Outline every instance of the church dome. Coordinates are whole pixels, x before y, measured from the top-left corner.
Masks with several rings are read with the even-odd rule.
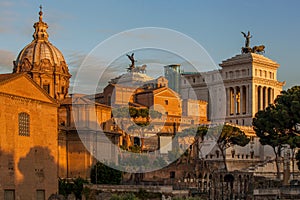
[[[21,72],[25,72],[31,70],[34,65],[39,65],[41,61],[45,59],[49,61],[52,66],[57,66],[66,63],[63,54],[53,45],[48,41],[44,40],[35,40],[22,49],[17,58],[15,62],[15,65],[20,67],[18,70]],[[27,63],[31,65],[30,69],[29,67],[28,69],[24,62],[29,62]]]
[[[13,73],[26,73],[38,84],[52,97],[56,99],[61,100],[65,98],[68,93],[69,84],[69,80],[71,77],[66,63],[63,55],[56,47],[49,42],[48,38],[49,36],[47,32],[48,25],[43,20],[43,16],[42,7],[40,7],[39,17],[39,21],[34,24],[35,31],[33,35],[33,41],[22,49],[14,63]]]
[[[27,72],[35,69],[43,62],[49,62],[52,67],[55,67],[51,70],[56,71],[56,67],[63,65],[67,66],[63,55],[54,45],[49,42],[48,37],[47,29],[48,27],[47,23],[42,21],[42,10],[39,13],[39,21],[34,24],[35,31],[33,35],[33,41],[22,49],[14,63],[14,72]],[[42,68],[38,70],[43,70]]]

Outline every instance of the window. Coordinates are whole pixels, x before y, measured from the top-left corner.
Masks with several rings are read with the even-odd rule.
[[[15,190],[4,190],[4,200],[15,200]]]
[[[171,171],[170,174],[170,178],[175,178],[175,171]]]
[[[193,78],[193,83],[195,83],[195,78]]]
[[[37,198],[35,199],[40,200],[45,200],[45,190],[36,190],[36,196]]]
[[[165,100],[165,105],[168,105],[168,100]]]
[[[65,87],[63,85],[61,88],[61,93],[65,93]]]
[[[50,91],[50,85],[48,84],[44,84],[43,87],[43,88],[49,95]]]
[[[140,146],[141,145],[140,140],[140,138],[138,137],[134,137],[134,145]]]
[[[24,136],[30,136],[30,118],[29,114],[28,114],[24,112],[20,113],[19,113],[18,117],[19,127],[19,135]]]

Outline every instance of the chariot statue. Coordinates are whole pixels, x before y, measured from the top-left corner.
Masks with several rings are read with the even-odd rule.
[[[148,66],[144,65],[140,66],[135,66],[136,59],[135,61],[134,57],[134,53],[133,53],[130,55],[127,54],[126,56],[128,57],[131,62],[131,63],[127,69],[128,73],[129,72],[145,73],[146,71],[146,67]]]
[[[241,32],[243,35],[245,39],[245,45],[246,46],[242,47],[241,53],[245,54],[246,53],[256,53],[261,54],[265,53],[265,47],[264,45],[254,46],[252,49],[250,46],[250,38],[252,38],[252,34],[251,36],[250,32],[249,30],[247,34],[243,32]]]

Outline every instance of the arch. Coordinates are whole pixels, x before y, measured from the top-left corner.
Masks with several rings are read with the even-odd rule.
[[[234,176],[231,174],[226,174],[224,177],[224,182],[233,182],[234,180]]]

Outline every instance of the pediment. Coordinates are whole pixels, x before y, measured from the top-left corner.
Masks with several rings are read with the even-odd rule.
[[[166,96],[170,98],[179,98],[178,94],[177,93],[173,91],[168,88],[167,89],[160,91],[156,93],[153,94],[156,96],[166,97]]]
[[[0,82],[0,92],[2,93],[20,97],[31,99],[48,103],[55,103],[55,100],[51,97],[39,86],[25,74],[15,75],[14,77],[2,82]]]

